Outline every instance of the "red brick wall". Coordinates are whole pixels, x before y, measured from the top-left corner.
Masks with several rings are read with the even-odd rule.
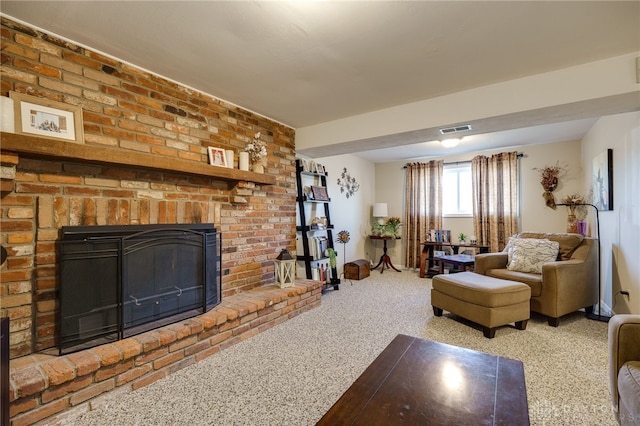
[[[241,151],[257,131],[267,143],[268,162],[265,172],[276,176],[276,185],[271,186],[242,182],[234,187],[214,178],[189,176],[130,168],[24,158],[8,152],[2,152],[2,204],[0,208],[1,243],[10,254],[1,270],[0,315],[11,318],[11,356],[16,357],[54,346],[57,287],[55,246],[60,225],[72,224],[189,223],[214,220],[223,237],[223,297],[273,281],[273,260],[282,248],[295,249],[295,195],[294,130],[248,111],[52,36],[2,18],[1,95],[14,91],[83,107],[84,144],[110,147],[202,162],[207,162],[206,147],[213,146]]]

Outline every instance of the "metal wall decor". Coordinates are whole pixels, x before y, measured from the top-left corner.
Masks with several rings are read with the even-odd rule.
[[[350,176],[351,175],[347,172],[347,168],[345,167],[342,172],[340,176],[337,180],[337,183],[340,187],[340,192],[345,194],[347,199],[354,195],[358,191],[359,187],[359,183],[357,183],[356,179]]]

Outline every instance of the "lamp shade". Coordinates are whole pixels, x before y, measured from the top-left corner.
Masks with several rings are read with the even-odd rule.
[[[373,207],[373,217],[384,217],[388,216],[388,208],[387,203],[375,203]]]

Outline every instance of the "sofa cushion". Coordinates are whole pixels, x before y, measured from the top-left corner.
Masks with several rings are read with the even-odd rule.
[[[542,264],[554,261],[558,258],[559,244],[557,241],[553,241],[541,239],[529,238],[519,238],[511,241],[511,260],[506,267],[511,271],[527,272],[541,274],[542,272]]]
[[[634,419],[640,422],[640,361],[629,361],[620,368],[618,375],[618,387],[620,402],[620,412],[622,424],[636,424],[628,421]],[[623,415],[630,418],[622,419]]]
[[[545,233],[523,232],[515,236],[519,238],[530,238],[547,239],[551,241],[557,241],[559,244],[558,260],[569,260],[575,250],[582,242],[584,238],[582,235],[570,233]]]
[[[434,276],[432,282],[433,288],[443,294],[455,299],[475,305],[493,308],[515,305],[524,302],[529,302],[531,292],[529,287],[523,283],[492,278],[484,275],[477,274],[473,272],[462,272],[454,274],[442,274]]]

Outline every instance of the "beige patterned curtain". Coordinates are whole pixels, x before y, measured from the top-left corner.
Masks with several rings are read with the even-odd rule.
[[[518,232],[519,205],[518,188],[518,157],[516,152],[495,154],[491,157],[477,156],[472,159],[473,220],[474,224],[474,232],[480,244],[490,245],[490,252],[502,251],[510,236]]]
[[[408,165],[406,173],[405,196],[406,201],[404,222],[405,254],[405,267],[412,268],[418,268],[420,263],[420,257],[422,249],[422,244],[426,239],[427,231],[431,229],[442,229],[442,187],[443,161],[431,161],[427,163],[413,163]]]

